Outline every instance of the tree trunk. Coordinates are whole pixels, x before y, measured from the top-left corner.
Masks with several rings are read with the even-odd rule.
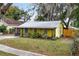
[[[5,5],[2,5],[0,9],[0,14],[5,14],[8,9],[12,4],[13,3],[9,3]]]
[[[66,26],[64,27],[68,29],[69,27],[70,20],[69,18],[68,22],[65,22],[64,20],[60,20],[62,21],[62,23]]]

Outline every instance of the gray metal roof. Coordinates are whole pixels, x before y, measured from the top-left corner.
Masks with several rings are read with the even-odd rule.
[[[59,25],[60,21],[28,21],[23,24],[17,27],[20,28],[55,28]]]

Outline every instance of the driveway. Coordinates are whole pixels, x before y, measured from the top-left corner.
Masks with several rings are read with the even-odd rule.
[[[0,44],[0,51],[2,51],[13,54],[20,56],[46,56],[41,54],[28,51],[21,50],[17,49],[4,45]]]
[[[0,51],[1,51],[13,54],[20,56],[46,56],[41,54],[28,51],[21,50],[10,47],[2,44],[0,44]],[[18,38],[18,36],[8,35],[0,35],[0,40],[11,38]]]
[[[0,40],[12,38],[18,38],[18,36],[10,35],[0,35]]]

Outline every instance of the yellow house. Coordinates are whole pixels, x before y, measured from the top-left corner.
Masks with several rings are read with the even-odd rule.
[[[15,35],[20,35],[18,36],[24,37],[31,36],[29,35],[35,33],[34,32],[39,34],[40,35],[42,36],[40,37],[49,38],[53,38],[58,37],[58,38],[62,36],[63,34],[63,28],[64,30],[63,25],[61,21],[28,21],[23,24],[17,27],[16,26],[16,30]],[[35,35],[37,35],[36,33]],[[30,33],[31,34],[29,34],[29,33]]]

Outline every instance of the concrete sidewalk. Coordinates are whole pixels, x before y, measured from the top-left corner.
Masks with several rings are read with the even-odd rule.
[[[1,51],[13,54],[20,56],[46,56],[41,54],[40,54],[27,51],[17,49],[4,45],[0,44],[0,51]]]

